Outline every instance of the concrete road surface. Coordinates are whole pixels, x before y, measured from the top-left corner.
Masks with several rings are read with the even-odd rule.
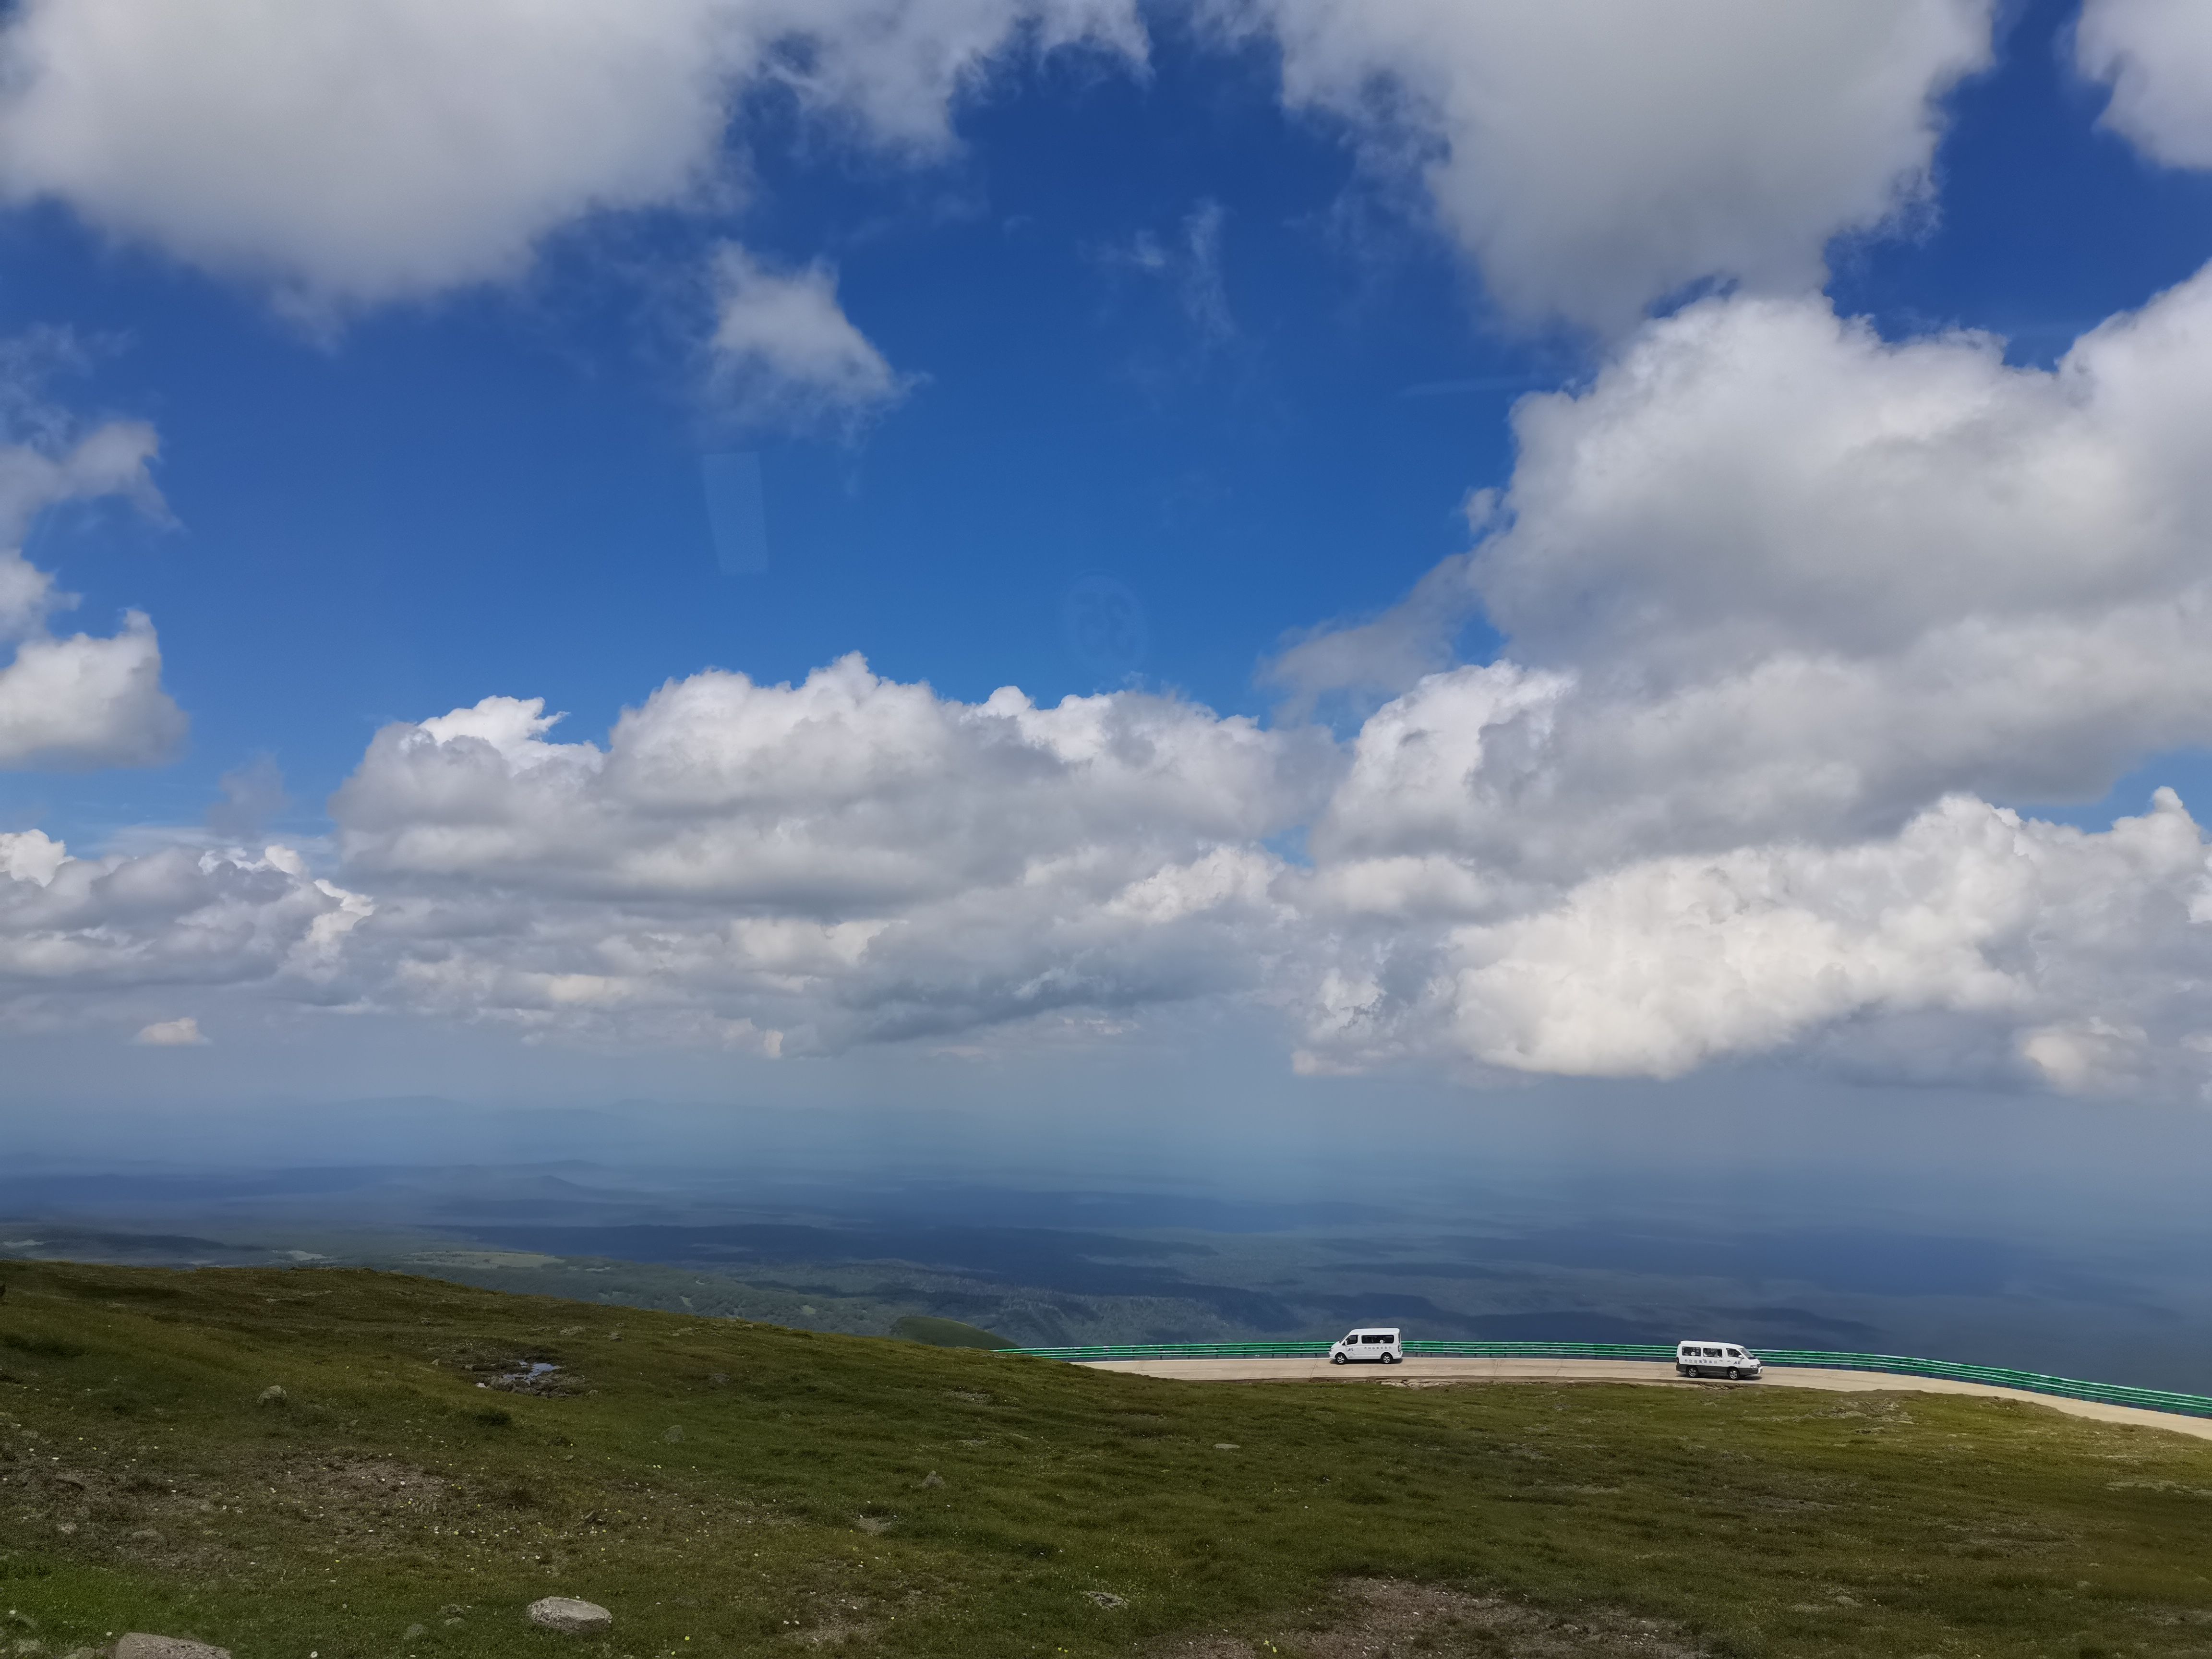
[[[1181,1380],[1218,1382],[1363,1382],[1419,1386],[1510,1382],[1625,1382],[1684,1388],[1740,1388],[1808,1389],[1842,1392],[1906,1391],[1972,1395],[2018,1401],[2100,1421],[2141,1425],[2212,1440],[2212,1419],[2049,1395],[1973,1382],[1819,1368],[1772,1367],[1760,1382],[1735,1383],[1680,1378],[1670,1363],[1610,1360],[1411,1358],[1396,1365],[1363,1364],[1334,1366],[1324,1360],[1282,1358],[1113,1360],[1081,1362],[1097,1369]]]

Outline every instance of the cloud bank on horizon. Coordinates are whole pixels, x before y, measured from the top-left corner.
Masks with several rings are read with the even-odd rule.
[[[2038,821],[1996,802],[2094,799],[2148,756],[2211,744],[2212,270],[2089,329],[2049,368],[2009,361],[2002,339],[1961,330],[1887,337],[1826,295],[1828,251],[1930,212],[1947,94],[1992,62],[1993,0],[1884,0],[1841,8],[1589,0],[1547,6],[1243,0],[1206,10],[1205,29],[1279,54],[1282,103],[1344,135],[1370,176],[1415,191],[1505,317],[1595,341],[1588,379],[1516,403],[1510,478],[1469,499],[1470,544],[1379,617],[1316,629],[1265,666],[1291,701],[1272,725],[1139,689],[1037,703],[1014,687],[967,703],[842,658],[790,684],[703,670],[650,691],[599,742],[566,740],[526,685],[379,732],[333,800],[326,846],[178,845],[79,858],[35,828],[0,836],[0,1021],[106,1024],[145,1044],[196,1047],[222,1007],[381,1010],[607,1044],[708,1043],[775,1057],[1051,1032],[1103,1042],[1156,1009],[1232,1000],[1276,1010],[1298,1070],[1671,1078],[1730,1057],[1779,1053],[1887,1078],[2187,1096],[2212,1080],[2212,880],[2201,830],[2174,793],[2099,832]],[[909,165],[945,153],[957,107],[1008,54],[1087,45],[1118,75],[1144,72],[1144,23],[1109,0],[930,0],[808,8],[706,0],[650,9],[369,0],[314,9],[192,0],[154,27],[116,27],[115,0],[33,0],[5,27],[0,188],[325,315],[519,276],[550,235],[613,210],[699,211],[743,181],[726,136],[738,104],[766,90]],[[0,560],[0,768],[152,764],[183,737],[145,617],[107,637],[52,635],[53,579],[15,552]],[[889,409],[915,384],[843,311],[830,264],[781,265],[730,241],[713,252],[704,351],[754,419],[851,421]],[[2105,124],[2160,166],[2212,167],[2212,27],[2174,0],[2089,0],[2075,35],[2077,72],[2112,89]],[[151,429],[121,424],[0,455],[11,519],[97,491],[153,501]],[[1503,640],[1492,660],[1459,662],[1454,642],[1478,618]],[[1341,735],[1303,717],[1318,707],[1358,711]]]

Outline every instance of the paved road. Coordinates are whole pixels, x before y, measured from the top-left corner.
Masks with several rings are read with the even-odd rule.
[[[1605,1360],[1412,1358],[1397,1365],[1362,1364],[1334,1366],[1323,1360],[1281,1358],[1124,1360],[1082,1362],[1103,1370],[1184,1380],[1228,1382],[1312,1381],[1334,1382],[1370,1382],[1410,1386],[1504,1382],[1626,1382],[1683,1388],[1787,1388],[1843,1392],[1908,1391],[1972,1395],[2018,1401],[2103,1422],[2138,1425],[2212,1440],[2212,1419],[2059,1397],[1972,1382],[1820,1368],[1774,1367],[1757,1383],[1681,1380],[1670,1363]]]

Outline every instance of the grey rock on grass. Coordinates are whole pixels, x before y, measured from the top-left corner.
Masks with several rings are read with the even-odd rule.
[[[611,1627],[612,1617],[608,1609],[590,1602],[573,1598],[556,1596],[544,1598],[530,1605],[526,1615],[533,1624],[567,1633],[586,1634],[603,1632]]]
[[[150,1633],[131,1632],[118,1638],[112,1650],[112,1659],[232,1659],[228,1650],[191,1639]]]

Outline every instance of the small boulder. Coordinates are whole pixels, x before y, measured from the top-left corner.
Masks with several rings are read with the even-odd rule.
[[[258,1403],[264,1407],[281,1406],[286,1403],[289,1397],[284,1389],[280,1385],[270,1385],[258,1396]]]
[[[612,1615],[605,1607],[574,1598],[556,1596],[544,1598],[529,1605],[526,1616],[534,1625],[572,1634],[598,1634],[611,1628]]]
[[[229,1650],[187,1638],[132,1632],[118,1637],[112,1650],[112,1659],[231,1659]]]
[[[935,1489],[945,1487],[945,1483],[941,1475],[933,1470],[926,1475],[921,1484],[924,1488]]]

